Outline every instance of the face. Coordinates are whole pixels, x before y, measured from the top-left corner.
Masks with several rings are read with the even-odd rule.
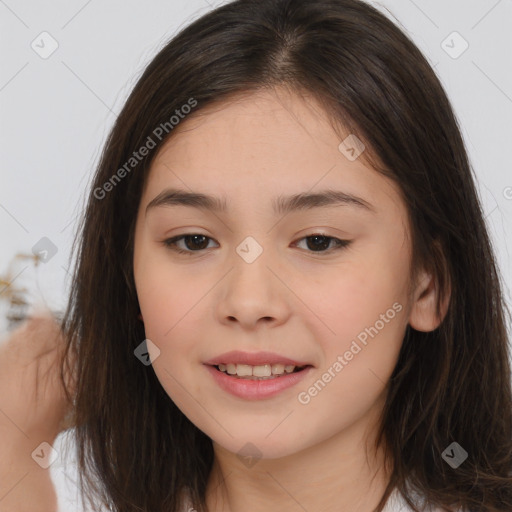
[[[248,443],[255,445],[265,459],[293,454],[349,430],[382,403],[385,385],[394,369],[411,310],[408,293],[411,251],[406,210],[397,186],[348,152],[315,101],[282,92],[263,92],[202,111],[199,117],[185,119],[153,161],[138,213],[135,234],[134,273],[139,302],[150,347],[154,371],[169,396],[193,423],[223,448],[237,454]],[[214,197],[211,202],[183,196],[192,192]],[[332,194],[307,200],[307,195],[327,193]]]

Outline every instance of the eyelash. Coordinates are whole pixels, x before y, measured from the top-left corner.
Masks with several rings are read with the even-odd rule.
[[[175,243],[187,237],[198,235],[210,240],[214,240],[213,239],[202,234],[198,233],[189,233],[181,235],[162,241],[163,245],[177,253],[184,254],[191,256],[195,253],[200,253],[206,249],[201,249],[193,251],[191,250],[185,250],[178,247]],[[335,247],[324,251],[307,251],[316,254],[327,254],[337,250],[347,248],[353,242],[348,240],[343,240],[325,235],[320,233],[315,233],[299,239],[299,242],[308,238],[318,237],[322,237],[330,241],[335,241],[336,245]]]

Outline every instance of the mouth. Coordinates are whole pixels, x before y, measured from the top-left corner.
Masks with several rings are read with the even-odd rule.
[[[225,363],[220,363],[215,365],[209,365],[217,370],[217,371],[238,379],[249,380],[267,380],[278,379],[291,374],[302,372],[312,365],[287,365],[279,363],[273,364],[250,365],[244,364]]]
[[[224,391],[239,398],[246,400],[259,400],[270,399],[295,386],[302,381],[314,370],[314,366],[305,360],[297,360],[271,351],[249,352],[237,350],[223,353],[203,363],[216,384]]]
[[[212,361],[204,365],[214,381],[223,391],[245,400],[261,400],[270,399],[296,386],[302,381],[314,370],[314,366],[307,364],[296,365],[279,363],[263,364],[258,361],[257,365],[253,365],[233,363],[222,363],[218,361]]]

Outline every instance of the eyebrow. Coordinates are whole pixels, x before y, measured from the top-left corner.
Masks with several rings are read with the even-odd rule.
[[[328,189],[313,193],[303,193],[287,196],[277,196],[272,202],[274,213],[283,215],[295,211],[307,210],[319,207],[351,206],[369,212],[376,213],[375,208],[367,201],[357,196],[338,190]],[[192,192],[176,189],[165,189],[149,202],[145,211],[146,216],[151,209],[159,207],[184,206],[220,213],[226,213],[228,209],[226,199],[213,196],[198,192]]]

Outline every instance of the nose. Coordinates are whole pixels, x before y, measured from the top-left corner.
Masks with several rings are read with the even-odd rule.
[[[237,255],[233,260],[233,267],[224,278],[220,287],[216,308],[217,321],[227,325],[237,324],[242,328],[249,330],[255,330],[259,325],[278,326],[287,321],[291,314],[290,305],[291,293],[285,283],[285,279],[265,255],[265,250],[261,256],[250,264]]]

